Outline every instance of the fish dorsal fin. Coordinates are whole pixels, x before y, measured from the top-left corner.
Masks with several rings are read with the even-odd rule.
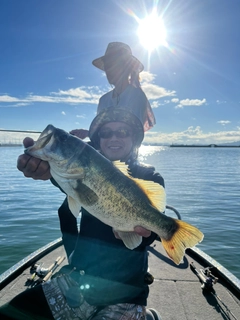
[[[70,196],[67,197],[68,201],[68,204],[69,208],[73,215],[77,218],[79,215],[79,211],[80,213],[81,206],[75,199]]]
[[[113,161],[114,166],[124,174],[130,178],[132,179],[134,178],[130,175],[129,171],[129,168],[127,164],[124,162],[122,162],[118,160],[119,161]]]
[[[161,212],[165,212],[166,202],[166,195],[164,187],[157,183],[153,181],[146,180],[135,178],[131,176],[129,170],[128,165],[123,162],[119,161],[114,161],[113,163],[116,168],[118,169],[129,178],[133,180],[142,190],[147,196],[149,199],[152,205],[156,208]]]

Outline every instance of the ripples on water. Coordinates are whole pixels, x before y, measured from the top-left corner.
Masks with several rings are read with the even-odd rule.
[[[1,273],[35,250],[60,236],[59,226],[57,214],[57,210],[61,203],[64,197],[49,181],[35,181],[29,178],[25,178],[22,173],[17,170],[16,165],[17,158],[23,151],[23,147],[0,147],[0,154],[1,159],[0,182],[0,250],[1,254],[0,259],[0,273]]]
[[[239,265],[240,261],[239,242],[240,221],[239,217],[240,201],[240,148],[179,148],[142,146],[140,152],[140,161],[153,165],[161,173],[165,180],[168,204],[174,206],[182,214],[182,219],[195,225],[206,235],[199,247],[221,263],[240,279],[240,270]],[[57,210],[64,198],[57,188],[53,187],[50,182],[27,179],[16,168],[16,161],[18,156],[24,149],[20,147],[0,147],[1,164],[0,177],[1,181],[0,188],[0,213],[1,217],[0,224],[0,273],[8,268],[34,250],[61,236],[59,229]]]
[[[205,235],[203,242],[197,246],[201,249],[221,263],[240,279],[240,258],[239,243],[240,221],[239,213],[240,209],[240,148],[181,148],[159,147],[142,147],[141,154],[141,160],[155,166],[165,179],[167,198],[167,203],[175,207],[181,213],[182,219],[196,225]]]

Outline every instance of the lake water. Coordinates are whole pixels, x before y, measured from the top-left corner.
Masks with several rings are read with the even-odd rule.
[[[165,180],[168,204],[173,206],[181,213],[182,219],[197,226],[205,235],[203,242],[197,246],[210,255],[240,279],[240,252],[239,248],[240,218],[240,148],[178,148],[142,146],[140,152],[140,161],[153,165],[161,173]],[[23,152],[23,147],[0,147],[0,267],[0,274],[36,249],[61,236],[59,226],[57,211],[64,198],[63,194],[48,181],[35,181],[29,178],[25,178],[22,173],[17,170],[16,166],[17,156]]]

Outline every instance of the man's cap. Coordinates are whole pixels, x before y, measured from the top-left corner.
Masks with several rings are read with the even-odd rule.
[[[89,137],[91,141],[95,146],[99,147],[99,140],[98,133],[101,127],[106,124],[110,122],[122,122],[130,126],[134,134],[135,138],[135,146],[138,147],[140,146],[143,140],[144,136],[144,132],[143,125],[139,118],[131,112],[124,108],[122,108],[111,107],[105,109],[94,118],[90,126],[89,131]]]

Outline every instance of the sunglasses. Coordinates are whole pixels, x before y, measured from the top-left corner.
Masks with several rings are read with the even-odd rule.
[[[117,129],[119,130],[114,131],[110,129],[104,129],[99,131],[98,134],[99,138],[105,139],[109,139],[113,137],[114,134],[117,138],[126,138],[132,136],[132,132],[130,130],[123,128]]]

